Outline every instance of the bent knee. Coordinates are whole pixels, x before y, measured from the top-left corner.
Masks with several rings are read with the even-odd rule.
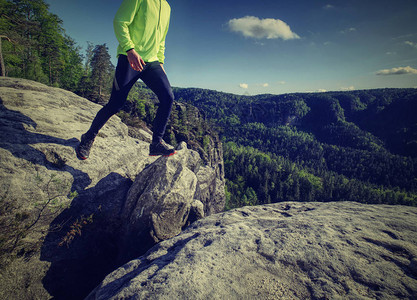
[[[163,93],[159,96],[158,97],[161,102],[172,105],[173,101],[174,103],[174,98],[175,98],[173,93],[171,89]]]
[[[112,103],[108,102],[110,103],[106,104],[105,108],[109,113],[114,114],[118,113],[121,109],[123,106],[123,102],[122,104],[116,103]]]

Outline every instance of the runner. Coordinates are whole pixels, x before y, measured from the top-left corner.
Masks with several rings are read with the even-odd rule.
[[[142,80],[157,96],[160,103],[154,121],[152,142],[150,146],[149,155],[154,156],[160,155],[170,156],[176,153],[174,149],[169,148],[162,139],[170,115],[174,97],[172,90],[163,66],[165,58],[165,40],[169,25],[171,8],[166,0],[123,0],[123,1],[114,18],[114,31],[119,44],[117,49],[118,61],[115,73],[110,100],[97,114],[89,130],[81,136],[81,141],[76,150],[78,158],[83,160],[87,159],[96,136],[109,118],[120,110],[126,101],[129,91],[138,79]]]

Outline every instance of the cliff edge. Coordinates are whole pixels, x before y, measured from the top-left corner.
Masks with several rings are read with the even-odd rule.
[[[308,203],[286,202],[256,207],[246,207],[207,217],[194,223],[178,236],[158,244],[141,257],[131,261],[113,272],[89,295],[88,300],[109,299],[416,299],[417,292],[417,208],[413,207],[381,205],[367,205],[350,202]]]
[[[210,165],[184,143],[180,144],[176,155],[168,157],[148,157],[149,133],[142,130],[143,141],[129,136],[128,128],[117,116],[113,116],[97,136],[89,159],[85,161],[77,160],[74,150],[82,133],[87,130],[100,106],[67,91],[27,80],[14,78],[0,78],[0,251],[0,299],[31,299],[35,298],[82,299],[110,272],[122,264],[141,255],[158,242],[176,235],[192,222],[206,215],[222,211],[224,207],[224,179],[217,169],[222,169],[222,161],[217,161],[215,166]]]

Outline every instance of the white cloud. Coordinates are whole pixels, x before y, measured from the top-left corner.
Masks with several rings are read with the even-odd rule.
[[[327,10],[335,8],[334,5],[328,4],[324,6],[323,5],[323,9],[327,9]]]
[[[247,16],[242,18],[234,19],[229,20],[228,24],[231,31],[235,32],[240,33],[244,36],[259,39],[265,38],[268,39],[275,39],[280,38],[284,40],[296,39],[300,38],[296,33],[292,32],[289,25],[282,21],[278,19],[274,19],[270,18],[262,19],[252,16]]]
[[[351,91],[355,90],[355,87],[354,86],[351,86],[347,87],[341,87],[340,89],[343,91]]]
[[[249,85],[248,87],[248,84],[245,83],[241,83],[239,84],[240,88],[247,89],[248,89]]]
[[[357,31],[357,29],[353,27],[349,27],[351,28],[346,29],[340,32],[343,34],[345,34]]]
[[[284,81],[278,81],[277,83],[281,85],[285,85],[287,83]]]
[[[269,85],[269,83],[259,83],[255,85],[257,86],[264,87],[268,87]]]
[[[389,69],[384,69],[376,72],[376,75],[394,75],[413,74],[417,74],[417,69],[412,68],[409,66],[405,67],[401,67]]]
[[[320,93],[327,92],[327,90],[325,89],[317,89],[319,90],[311,91],[305,91],[308,93]]]
[[[414,36],[417,34],[410,33],[412,34],[407,34],[391,38],[394,40],[409,38]]]
[[[405,44],[417,49],[417,43],[415,43],[410,41],[406,41],[404,42]]]

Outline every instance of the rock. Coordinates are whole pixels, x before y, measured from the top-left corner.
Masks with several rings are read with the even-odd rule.
[[[205,217],[204,208],[204,206],[202,202],[198,200],[195,200],[191,205],[190,213],[188,219],[189,223],[193,223],[193,222],[203,218]]]
[[[204,166],[197,172],[197,176],[199,184],[197,189],[195,198],[199,199],[203,203],[205,215],[210,215],[221,211],[219,207],[224,207],[224,200],[225,196],[224,189],[224,182],[221,178],[223,177],[217,174],[215,169],[208,166]]]
[[[224,200],[225,198],[224,186],[225,182],[224,175],[224,171],[223,152],[221,140],[217,133],[212,130],[204,116],[196,107],[186,103],[176,102],[173,108],[172,116],[178,116],[181,121],[173,117],[172,124],[181,123],[186,124],[187,130],[178,125],[174,125],[169,131],[174,134],[176,141],[186,141],[189,148],[198,152],[204,163],[197,175],[199,183],[196,197],[204,204],[205,214],[208,215],[222,211],[225,204]],[[205,130],[203,139],[200,137],[202,128]]]
[[[128,126],[128,130],[129,136],[133,137],[133,138],[144,141],[148,143],[151,143],[152,141],[152,133],[144,130],[145,129],[140,128],[136,128],[131,126]]]
[[[0,78],[0,223],[0,227],[9,229],[1,232],[2,247],[0,253],[0,298],[9,299],[47,298],[47,294],[58,299],[82,299],[110,272],[119,266],[118,262],[129,253],[133,258],[143,254],[158,241],[174,236],[180,232],[183,226],[195,219],[195,215],[188,217],[195,201],[201,201],[197,192],[205,189],[205,183],[198,179],[197,173],[203,168],[208,175],[198,175],[211,182],[217,182],[209,176],[218,176],[213,167],[207,167],[195,151],[188,150],[186,144],[175,156],[167,158],[148,157],[150,132],[138,130],[140,139],[129,137],[127,126],[114,115],[100,132],[95,141],[89,159],[85,161],[77,160],[74,150],[81,136],[89,127],[100,106],[69,92],[24,79]],[[214,213],[223,209],[225,200],[217,197],[211,204],[210,197],[204,197],[204,210]],[[146,215],[145,221],[134,214],[143,210]],[[77,192],[78,196],[72,200],[66,196],[71,192]],[[224,187],[223,176],[218,181]],[[137,234],[141,231],[143,239]],[[9,256],[2,254],[10,252]]]
[[[136,178],[128,193],[121,217],[126,222],[121,233],[124,237],[123,242],[121,247],[123,255],[131,258],[138,253],[138,246],[144,240],[152,239],[154,244],[167,239],[173,237],[181,232],[182,227],[186,224],[197,186],[197,177],[193,170],[196,170],[200,161],[200,157],[197,152],[187,149],[186,144],[182,143],[173,157],[162,157],[142,171]]]
[[[389,299],[398,298],[415,299],[417,295],[417,279],[415,275],[415,260],[417,256],[417,207],[378,205],[367,205],[349,202],[317,203],[296,203],[288,202],[255,207],[247,207],[207,217],[194,223],[178,236],[160,243],[148,251],[145,255],[133,260],[109,274],[86,299],[271,299]]]
[[[23,178],[29,174],[35,174],[34,165],[38,165],[38,172],[49,170],[58,172],[70,179],[71,183],[71,190],[81,191],[94,186],[111,172],[116,172],[122,176],[133,180],[140,170],[156,159],[147,156],[148,144],[128,137],[128,130],[118,117],[112,117],[97,137],[89,161],[79,161],[74,154],[74,148],[77,144],[80,137],[89,127],[94,116],[101,107],[74,94],[60,89],[49,87],[39,83],[27,80],[12,78],[0,78],[1,116],[0,147],[1,155],[1,171],[13,168],[13,162],[20,163],[20,177],[10,177],[8,172],[0,172],[1,183],[8,183],[15,198],[26,199],[27,195],[16,189],[17,184],[11,184],[11,180],[23,182],[28,181]],[[54,155],[61,164],[50,161]],[[109,188],[116,186],[117,182],[109,182]]]

